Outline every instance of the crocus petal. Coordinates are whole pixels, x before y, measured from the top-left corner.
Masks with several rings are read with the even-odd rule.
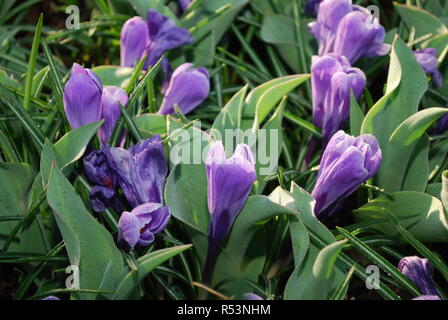
[[[306,14],[314,17],[317,15],[319,6],[320,4],[323,0],[307,0],[305,8],[305,12]]]
[[[191,4],[192,2],[193,4],[193,0],[178,0],[179,6],[180,6],[182,11],[186,11]]]
[[[140,17],[136,16],[126,21],[121,30],[120,42],[121,66],[126,67],[133,67],[136,61],[140,61],[143,56],[149,42],[149,35],[148,26],[146,21]]]
[[[167,171],[167,165],[163,150],[162,142],[159,136],[155,136],[129,148],[129,151],[121,148],[112,148],[107,152],[108,162],[118,177],[120,185],[130,205],[134,207],[148,202],[163,203],[163,192]]]
[[[154,235],[163,231],[165,228],[170,218],[170,212],[168,207],[165,207],[158,203],[146,203],[136,207],[130,212],[124,212],[121,217],[119,223],[119,243],[123,244],[123,239],[130,250],[134,248],[137,243],[141,246],[146,246],[154,241]]]
[[[99,139],[103,146],[107,146],[108,144],[114,128],[121,114],[121,111],[119,105],[120,103],[124,108],[128,101],[128,96],[126,92],[122,89],[118,87],[114,86],[109,86],[105,88],[104,87],[103,91],[101,103],[102,107],[102,117],[105,121],[101,127],[98,132]]]
[[[116,178],[111,168],[110,167],[105,154],[101,149],[97,151],[91,151],[88,155],[84,157],[83,162],[86,174],[89,179],[93,182],[99,185],[113,189],[115,185]]]
[[[370,135],[364,135],[356,138],[339,131],[330,139],[322,157],[315,187],[312,192],[312,196],[316,199],[315,213],[318,218],[323,219],[327,217],[336,211],[341,201],[352,193],[364,182],[372,177],[377,171],[380,165],[381,159],[381,151],[375,137]]]
[[[428,259],[422,258],[415,256],[411,256],[402,258],[399,263],[398,268],[402,273],[416,284],[424,295],[438,296],[438,293],[436,289],[433,281],[432,276],[433,269],[431,264]]]
[[[164,16],[155,10],[153,9],[148,9],[147,21],[149,33],[149,40],[147,48],[148,56],[146,66],[151,66],[155,64],[166,51],[188,44],[192,43],[193,39],[187,30],[176,26],[174,21]]]
[[[103,212],[112,204],[112,200],[115,195],[115,191],[106,187],[100,186],[94,186],[91,190],[89,196],[92,208],[95,212]]]
[[[319,55],[321,56],[332,53],[347,57],[352,64],[361,57],[379,56],[387,54],[392,47],[388,44],[384,44],[385,35],[385,31],[378,21],[367,9],[353,5],[351,0],[324,0],[319,6],[317,20],[309,24],[310,31],[315,37],[319,44]]]
[[[437,134],[441,134],[445,133],[448,129],[448,114],[445,114],[445,115],[441,117],[437,123],[436,129],[435,132]]]
[[[436,87],[441,87],[443,84],[443,76],[437,69],[438,65],[437,54],[437,50],[434,48],[427,48],[422,50],[417,50],[413,52],[416,59],[419,64],[426,73],[431,74],[433,80]]]
[[[360,96],[364,90],[366,83],[366,78],[363,72],[357,68],[352,68],[346,58],[334,54],[330,54],[322,57],[313,56],[311,69],[312,79],[313,117],[313,124],[322,129],[325,145],[335,132],[343,128],[348,119],[350,107],[350,94],[352,90],[356,98]]]
[[[206,69],[201,67],[199,68],[192,68],[192,63],[185,63],[178,67],[174,72],[160,108],[159,113],[165,115],[173,113],[175,112],[174,105],[178,105],[183,114],[186,114],[190,112],[206,99],[209,93],[210,87],[209,75]]]
[[[259,296],[253,293],[247,293],[245,294],[244,295],[244,300],[262,300],[264,299]]]
[[[44,300],[51,300],[49,301],[53,300],[54,301],[59,300],[61,299],[55,296],[48,296],[44,298],[41,299]]]
[[[73,129],[101,120],[101,102],[102,88],[98,78],[90,71],[81,67],[81,66],[74,64],[71,75],[65,87],[63,96],[65,113],[68,121]]]
[[[125,247],[127,245],[131,249],[135,247],[139,240],[140,236],[140,231],[142,227],[140,220],[136,216],[130,212],[125,211],[122,214],[119,221],[119,227],[118,242],[120,245]]]
[[[232,157],[223,161],[224,150],[221,142],[217,142],[210,149],[206,164],[206,169],[208,185],[208,208],[212,218],[210,226],[210,237],[215,244],[223,240],[227,235],[235,218],[244,205],[248,197],[253,184],[256,179],[255,167],[253,163],[253,156],[248,146],[238,146],[236,151]],[[212,156],[216,155],[216,159]]]

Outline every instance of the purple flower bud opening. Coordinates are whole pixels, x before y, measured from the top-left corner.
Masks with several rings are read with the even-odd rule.
[[[316,201],[315,210],[316,216],[321,220],[326,219],[337,210],[344,199],[351,194],[363,183],[375,175],[381,164],[382,154],[377,141],[375,137],[367,134],[358,137],[354,137],[346,134],[342,131],[338,131],[330,140],[323,154],[321,161],[316,184],[312,192],[312,195]]]
[[[427,48],[422,50],[417,50],[413,52],[415,57],[417,61],[424,71],[426,73],[431,75],[433,80],[436,87],[441,87],[443,84],[443,77],[442,73],[438,71],[437,66],[438,68],[437,49],[433,48]]]

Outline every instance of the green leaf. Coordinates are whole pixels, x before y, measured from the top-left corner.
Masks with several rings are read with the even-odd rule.
[[[119,285],[112,299],[117,300],[122,300],[127,299],[132,292],[145,277],[155,268],[171,258],[172,257],[190,248],[193,245],[189,244],[180,246],[163,249],[150,253],[138,259],[136,264],[137,270],[132,270],[124,276]]]
[[[103,66],[99,66],[92,68],[92,69],[101,81],[104,86],[116,86],[120,87],[125,90],[132,76],[133,72],[133,68],[107,65]]]
[[[143,114],[133,118],[135,124],[140,132],[144,138],[148,138],[153,136],[157,134],[162,135],[166,134],[167,120],[166,122],[165,116],[157,114]]]
[[[351,135],[355,136],[359,136],[360,135],[362,123],[364,118],[364,114],[354,95],[353,91],[351,91],[350,100],[350,129]]]
[[[23,105],[25,110],[30,110],[31,91],[32,91],[34,73],[35,69],[39,46],[43,22],[43,13],[41,13],[38,20],[34,37],[30,54],[27,71],[25,83],[25,92],[24,103]]]
[[[447,170],[442,173],[442,184],[441,199],[446,212],[448,212],[448,170]]]
[[[73,187],[63,175],[59,169],[53,167],[50,176],[48,186],[47,199],[49,204],[53,210],[56,221],[65,243],[65,244],[71,264],[79,267],[80,284],[81,289],[99,289],[106,269],[110,269],[113,276],[110,281],[104,289],[108,291],[114,291],[118,283],[119,276],[125,271],[125,265],[123,257],[121,253],[117,248],[110,234],[86,209],[81,199],[76,193]],[[94,295],[80,295],[79,297],[90,299],[94,298]]]
[[[386,95],[379,100],[369,111],[364,120],[361,129],[362,134],[373,134],[378,140],[382,151],[384,162],[380,168],[374,183],[389,192],[399,191],[403,184],[405,178],[404,174],[398,176],[392,175],[391,176],[387,162],[394,157],[394,152],[395,144],[390,142],[391,137],[395,130],[406,120],[417,112],[420,101],[427,88],[427,83],[426,76],[416,60],[412,52],[401,39],[397,38],[394,43],[391,55],[391,60],[386,91]],[[419,158],[425,160],[423,156]],[[410,165],[407,166],[403,168],[409,168]],[[398,179],[398,183],[393,181]]]
[[[383,152],[383,157],[380,170],[378,173],[377,180],[380,186],[389,192],[394,192],[402,190],[407,191],[418,191],[425,192],[429,174],[428,151],[428,142],[427,137],[423,136],[426,130],[436,121],[445,114],[448,113],[448,109],[444,108],[430,108],[421,111],[413,115],[407,119],[394,131],[389,139],[387,147],[388,152]],[[389,173],[394,172],[393,178]]]
[[[241,122],[242,110],[248,87],[247,85],[246,85],[236,93],[222,109],[216,118],[213,124],[213,129],[219,132],[223,142],[224,147],[226,145],[225,140],[226,140],[225,129],[241,129]]]
[[[421,242],[444,242],[448,241],[448,225],[447,216],[444,210],[442,202],[438,199],[425,193],[405,191],[392,194],[390,197],[385,196],[377,198],[354,211],[355,217],[358,221],[373,221],[387,218],[385,211],[388,211],[400,220],[401,225],[406,229]],[[370,228],[385,234],[390,238],[400,240],[399,234],[394,226],[389,221],[384,223],[372,224]]]
[[[246,105],[243,110],[243,115],[242,128],[243,130],[260,125],[283,96],[287,94],[295,88],[309,79],[310,75],[298,74],[300,75],[293,75],[277,78],[269,81],[257,87],[250,92],[245,101]],[[246,119],[255,119],[253,120],[244,120]]]
[[[429,12],[417,7],[409,5],[400,4],[395,2],[394,5],[403,20],[409,28],[415,27],[416,33],[415,35],[417,38],[428,34],[444,34],[448,31],[447,27],[443,23],[443,22]]]
[[[0,217],[17,216],[21,218],[27,213],[27,200],[28,192],[33,182],[35,175],[33,168],[27,164],[9,164],[0,162],[0,187],[2,191],[0,194]],[[9,247],[9,251],[24,252],[31,252],[46,253],[44,244],[37,222],[24,225],[21,232],[18,233]],[[0,246],[3,247],[5,241],[10,233],[19,221],[0,221]]]

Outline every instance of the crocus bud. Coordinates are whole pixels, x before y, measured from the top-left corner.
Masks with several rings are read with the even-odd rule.
[[[316,216],[321,220],[325,219],[336,211],[344,199],[355,191],[361,184],[375,175],[380,166],[382,154],[377,141],[375,137],[367,134],[358,137],[354,137],[346,134],[342,131],[338,131],[330,140],[327,145],[322,157],[315,187],[312,192],[312,195],[316,201],[315,210]]]
[[[95,212],[104,212],[109,206],[113,206],[114,204],[113,200],[116,194],[114,190],[107,187],[102,187],[104,186],[97,185],[92,188],[89,194],[90,203],[92,208]]]
[[[140,246],[147,246],[154,241],[154,235],[163,231],[170,219],[170,209],[158,203],[145,203],[135,208],[130,212],[124,211],[120,217],[119,224],[118,243],[120,247],[127,250],[132,249],[138,244]]]
[[[183,114],[189,113],[207,98],[209,93],[210,87],[209,75],[206,69],[202,67],[198,68],[192,68],[192,63],[185,63],[177,68],[172,75],[171,80],[167,89],[160,109],[158,113],[165,115],[175,113],[174,104],[178,105]]]
[[[437,69],[438,64],[437,55],[437,49],[433,48],[428,48],[421,50],[417,50],[413,52],[415,57],[417,61],[424,71],[426,73],[431,74],[433,80],[436,87],[441,87],[443,83],[443,76]]]
[[[147,203],[163,203],[163,191],[168,168],[163,150],[162,141],[158,135],[130,147],[128,151],[122,148],[111,148],[105,151],[109,164],[116,175],[117,175],[120,186],[123,191],[126,198],[132,207]]]
[[[99,79],[90,69],[86,69],[76,63],[73,64],[70,77],[65,87],[63,96],[64,104],[64,108],[68,121],[73,129],[92,123],[99,121],[101,118],[101,107],[102,85]]]
[[[210,238],[215,242],[219,243],[226,237],[229,232],[234,220],[244,205],[248,197],[256,178],[255,163],[254,158],[249,146],[242,144],[238,145],[232,157],[227,159],[225,153],[224,148],[221,141],[217,141],[209,150],[206,161],[206,172],[208,184],[208,207],[211,217],[211,221],[209,231]]]
[[[318,127],[322,129],[325,144],[332,137],[335,132],[343,128],[349,116],[350,106],[350,94],[352,89],[356,98],[360,96],[364,90],[366,83],[366,78],[361,69],[351,67],[347,59],[335,54],[330,54],[322,57],[314,56],[312,60],[311,74],[312,78],[313,116],[313,123]]]
[[[319,44],[319,55],[324,55],[330,53],[335,53],[339,55],[344,56],[352,63],[356,62],[360,57],[380,56],[386,54],[390,51],[391,45],[384,44],[385,32],[384,28],[380,25],[378,19],[371,15],[370,11],[359,6],[354,6],[351,0],[324,0],[320,5],[316,21],[309,24],[310,31],[316,38]]]
[[[317,15],[319,6],[320,4],[323,0],[307,0],[305,8],[305,12],[306,14],[314,17]]]
[[[422,258],[415,256],[409,256],[401,259],[399,263],[398,268],[402,273],[416,284],[419,288],[422,294],[426,296],[437,296],[439,295],[436,289],[433,281],[432,276],[433,269],[431,264],[428,259]]]
[[[140,61],[142,58],[149,42],[149,36],[148,25],[146,21],[140,17],[136,16],[126,21],[121,30],[120,43],[120,54],[121,66],[126,67],[133,67],[136,61]]]
[[[122,89],[118,87],[114,86],[109,86],[104,88],[101,101],[102,113],[102,118],[105,120],[98,132],[98,136],[102,145],[107,147],[114,128],[117,122],[121,115],[121,111],[119,105],[120,103],[124,108],[128,101],[128,96],[126,92]]]
[[[193,2],[193,0],[178,0],[179,6],[180,6],[182,11],[186,11],[188,8]]]

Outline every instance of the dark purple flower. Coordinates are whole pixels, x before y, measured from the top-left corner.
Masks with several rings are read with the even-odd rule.
[[[415,57],[417,61],[424,71],[426,73],[431,74],[433,80],[436,87],[441,87],[443,84],[443,76],[437,69],[438,64],[437,55],[437,49],[433,48],[428,48],[421,50],[417,50],[413,52]]]
[[[91,151],[83,160],[86,175],[90,180],[96,184],[89,193],[92,209],[97,212],[101,212],[105,211],[107,207],[111,206],[117,209],[118,201],[115,199],[116,177],[107,161],[106,154],[103,150]]]
[[[306,14],[314,17],[317,15],[319,6],[320,4],[323,0],[307,0],[305,8],[305,12]]]
[[[425,295],[418,297],[411,300],[441,300],[439,296],[429,295]]]
[[[312,193],[312,195],[316,201],[315,210],[316,216],[321,220],[326,218],[335,212],[344,199],[355,191],[361,184],[375,175],[381,164],[382,154],[377,141],[375,137],[367,134],[358,137],[354,137],[346,134],[342,131],[338,131],[330,140],[323,154],[321,161],[316,184]]]
[[[384,28],[380,25],[378,20],[366,9],[359,6],[353,5],[351,0],[324,0],[320,5],[316,21],[309,24],[310,31],[315,37],[319,44],[319,55],[322,56],[331,53],[335,53],[339,55],[344,56],[353,64],[361,57],[381,56],[386,54],[390,51],[391,45],[384,44],[385,34]]]
[[[448,129],[448,114],[445,114],[445,115],[441,117],[437,123],[436,129],[435,132],[437,134],[441,134],[445,133]]]
[[[124,108],[128,101],[128,96],[126,92],[122,89],[118,87],[114,86],[108,86],[103,89],[102,97],[101,101],[102,113],[102,117],[105,121],[101,127],[98,132],[98,136],[102,145],[107,147],[114,128],[117,122],[121,115],[121,111],[119,105],[120,103]]]
[[[169,86],[173,73],[173,71],[170,63],[168,59],[167,60],[166,58],[162,60],[161,65],[162,70],[163,74],[163,78],[162,82],[161,91],[162,94],[165,94]]]
[[[121,30],[120,43],[121,66],[129,67],[133,67],[136,62],[140,61],[144,54],[146,49],[149,42],[149,34],[147,22],[143,18],[136,16],[126,21]]]
[[[352,89],[356,98],[360,96],[364,90],[366,83],[366,78],[361,69],[351,67],[347,59],[334,54],[330,54],[321,57],[315,56],[312,59],[312,65],[311,70],[312,80],[313,116],[313,123],[318,127],[322,129],[325,144],[332,137],[335,132],[343,128],[349,116],[350,108],[350,94]]]
[[[188,8],[193,2],[193,0],[178,0],[179,6],[181,7],[182,11],[186,11]]]
[[[177,68],[172,75],[170,83],[167,89],[160,109],[158,113],[165,115],[175,113],[174,104],[178,105],[183,114],[188,114],[208,97],[210,86],[209,75],[205,67],[193,68],[191,63],[185,63]]]
[[[398,268],[403,274],[411,280],[417,285],[424,296],[437,296],[439,295],[436,289],[433,281],[432,276],[433,269],[431,264],[428,259],[422,258],[415,256],[409,256],[401,259],[399,263]]]
[[[226,159],[224,148],[221,141],[217,141],[209,150],[206,161],[206,172],[208,184],[208,207],[211,217],[211,221],[209,231],[210,238],[215,242],[219,243],[226,237],[229,232],[234,220],[244,205],[248,197],[256,178],[256,174],[253,155],[249,147],[244,144],[239,144],[231,158]]]
[[[158,135],[130,147],[128,151],[122,148],[110,148],[106,154],[108,158],[108,162],[114,172],[117,176],[121,187],[128,202],[133,207],[147,203],[163,203],[163,192],[167,171],[167,166],[162,143],[162,141]]]
[[[87,176],[90,180],[98,185],[114,189],[116,184],[116,178],[112,170],[107,161],[105,151],[101,150],[93,151],[86,155],[83,160],[85,171]]]
[[[147,57],[145,64],[145,70],[149,66],[153,66],[162,56],[167,51],[193,42],[193,39],[187,30],[176,26],[174,21],[163,15],[153,9],[149,9],[146,22],[146,29],[143,23],[146,21],[138,17],[132,18],[125,23],[121,32],[121,66],[133,67],[135,61],[140,60],[145,53]]]
[[[74,63],[72,67],[70,78],[66,84],[63,97],[64,103],[64,108],[67,119],[73,129],[92,123],[99,121],[101,118],[101,107],[102,85],[99,79],[90,69],[86,69],[79,65]]]
[[[170,211],[168,207],[166,207],[159,203],[146,203],[136,207],[130,212],[125,211],[122,214],[119,221],[119,225],[118,244],[125,249],[133,249],[137,244],[140,246],[147,246],[154,241],[154,235],[164,230],[170,218]]]

